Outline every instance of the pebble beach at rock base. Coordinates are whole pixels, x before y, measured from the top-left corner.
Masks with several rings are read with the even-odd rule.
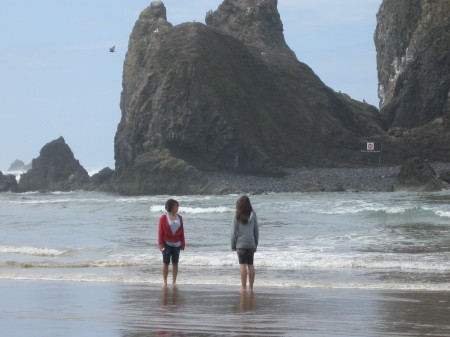
[[[207,173],[209,188],[221,193],[269,193],[292,192],[342,192],[349,191],[354,192],[361,191],[386,192],[393,191],[400,170],[400,166],[378,166],[376,167],[352,168],[317,168],[285,169],[286,175],[283,177],[275,177],[259,176],[217,172],[211,172]],[[438,176],[442,172],[450,169],[450,163],[434,163],[432,166]]]

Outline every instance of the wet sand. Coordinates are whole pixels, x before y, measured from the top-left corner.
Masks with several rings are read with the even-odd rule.
[[[361,336],[450,336],[450,293],[446,292],[297,288],[256,288],[255,294],[241,294],[238,288],[217,286],[192,286],[182,285],[175,289],[143,284],[80,283],[71,282],[22,281],[0,280],[0,324],[3,336],[122,336],[133,337],[156,336]]]

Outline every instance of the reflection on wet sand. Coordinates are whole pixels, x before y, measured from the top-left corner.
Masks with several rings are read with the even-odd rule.
[[[120,315],[122,321],[120,329],[124,337],[167,336],[199,337],[228,335],[233,336],[350,336],[373,337],[406,335],[411,336],[450,336],[450,307],[450,293],[376,291],[351,289],[260,289],[255,293],[242,293],[230,287],[197,287],[161,288],[137,286],[123,288]]]
[[[434,336],[450,336],[450,292],[366,290],[357,289],[281,288],[258,288],[255,294],[241,294],[237,288],[216,286],[181,286],[177,289],[143,285],[55,282],[0,281],[0,314],[0,324],[3,336],[61,336],[74,337],[87,335],[102,336],[143,337],[163,335],[177,337],[236,336],[319,336],[328,337],[357,336],[361,337]]]
[[[254,294],[252,291],[251,293],[241,292],[240,303],[240,311],[243,312],[249,312],[253,311],[254,305]]]
[[[186,336],[182,329],[177,329],[177,324],[176,317],[173,316],[173,312],[177,312],[177,304],[182,304],[178,302],[178,288],[176,287],[169,289],[169,287],[164,287],[161,292],[160,305],[158,309],[158,322],[156,328],[155,334],[158,336],[167,336],[182,337]]]
[[[161,302],[161,306],[164,307],[168,305],[175,305],[177,304],[178,292],[178,288],[175,287],[169,291],[169,289],[168,287],[164,287],[162,290]]]

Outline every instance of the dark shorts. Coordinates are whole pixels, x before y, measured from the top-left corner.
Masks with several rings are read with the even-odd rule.
[[[238,258],[239,260],[239,264],[244,264],[253,265],[253,264],[255,249],[246,249],[238,248],[237,251]]]
[[[164,245],[165,247],[163,251],[162,250],[163,262],[165,264],[170,264],[171,260],[172,262],[172,264],[178,264],[180,252],[180,247],[174,247],[167,245],[164,241]]]

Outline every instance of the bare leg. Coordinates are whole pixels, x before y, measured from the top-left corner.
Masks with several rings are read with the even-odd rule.
[[[178,264],[172,264],[172,268],[173,280],[173,285],[176,286],[176,282],[178,271]]]
[[[248,265],[249,281],[249,292],[253,292],[253,286],[255,278],[255,270],[254,265]]]
[[[244,292],[246,291],[247,275],[247,265],[245,264],[240,264],[240,268],[241,286],[241,291]]]
[[[162,273],[163,275],[164,287],[167,287],[167,281],[169,265],[163,263]]]

